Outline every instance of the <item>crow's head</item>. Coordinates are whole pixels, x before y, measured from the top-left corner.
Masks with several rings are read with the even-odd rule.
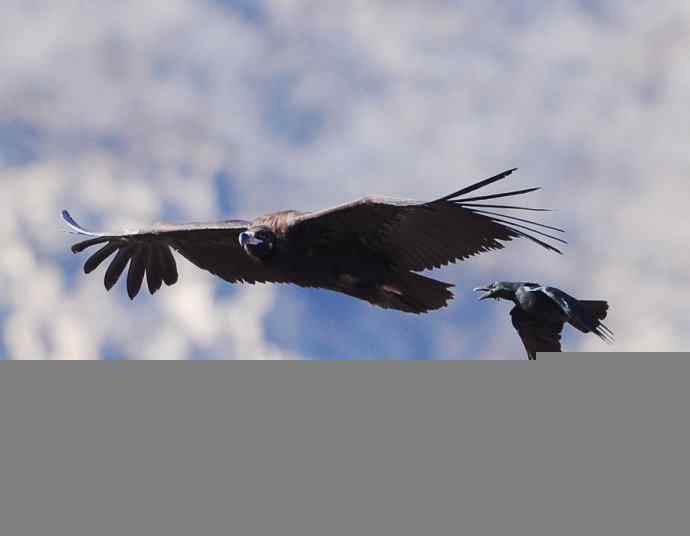
[[[272,230],[267,227],[253,227],[239,234],[239,242],[244,249],[249,255],[259,259],[266,259],[272,255],[275,245],[276,237]]]
[[[480,298],[481,301],[488,298],[513,300],[517,289],[520,285],[520,283],[506,282],[494,282],[489,285],[484,287],[479,287],[472,289],[475,291],[485,292]]]

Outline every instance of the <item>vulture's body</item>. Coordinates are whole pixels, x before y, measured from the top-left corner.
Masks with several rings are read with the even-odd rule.
[[[512,301],[515,305],[510,312],[512,324],[522,340],[529,359],[536,359],[536,352],[561,352],[561,335],[564,325],[568,323],[583,333],[593,333],[608,343],[613,340],[613,334],[601,321],[606,318],[609,306],[607,302],[602,300],[578,300],[558,288],[525,282],[496,282],[484,287],[480,287],[473,290],[485,292],[480,299],[494,298]]]
[[[232,283],[276,282],[328,289],[367,301],[378,306],[413,313],[421,313],[444,307],[453,295],[449,289],[452,285],[414,273],[448,264],[485,251],[504,248],[504,242],[523,236],[549,250],[559,251],[543,239],[562,240],[534,228],[558,229],[488,209],[527,210],[542,210],[502,205],[488,205],[477,202],[527,193],[537,188],[468,198],[460,197],[503,178],[514,170],[510,170],[437,200],[423,203],[371,197],[317,212],[284,211],[260,217],[252,221],[232,220],[206,224],[159,225],[132,233],[94,233],[84,229],[65,211],[62,215],[74,232],[91,237],[72,246],[74,254],[97,244],[105,244],[85,262],[84,270],[89,273],[114,254],[105,275],[105,285],[108,290],[115,284],[128,264],[127,288],[130,299],[137,295],[145,278],[152,295],[165,283],[172,286],[178,278],[176,265],[171,249],[178,252],[194,264]]]

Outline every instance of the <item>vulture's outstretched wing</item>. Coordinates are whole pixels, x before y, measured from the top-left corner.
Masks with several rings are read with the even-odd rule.
[[[614,337],[610,329],[600,321],[607,316],[608,304],[606,301],[600,301],[592,300],[582,301],[577,299],[556,287],[545,286],[538,289],[554,301],[563,311],[567,316],[570,323],[577,329],[585,333],[593,332],[603,340],[608,343],[613,343]]]
[[[546,321],[542,319],[537,320],[531,314],[524,312],[520,307],[516,306],[510,311],[512,324],[517,331],[523,343],[529,359],[534,361],[537,352],[561,352],[561,347],[560,340],[564,322],[560,321]]]
[[[559,229],[492,210],[542,211],[547,209],[480,203],[491,199],[521,195],[539,189],[534,188],[474,197],[461,197],[504,178],[516,169],[512,169],[431,202],[402,201],[388,198],[368,197],[329,209],[296,215],[287,232],[299,243],[303,243],[323,254],[353,254],[371,255],[399,269],[418,271],[435,268],[490,250],[504,248],[504,242],[520,237],[527,238],[547,249],[560,253],[558,249],[545,241],[549,239],[564,243],[562,239],[539,230],[539,228],[563,232]]]
[[[106,289],[110,290],[121,276],[128,263],[127,288],[129,297],[133,299],[139,293],[145,275],[151,295],[161,288],[163,282],[170,286],[178,281],[178,272],[171,248],[177,251],[197,266],[231,282],[283,282],[282,276],[256,262],[244,252],[238,241],[239,234],[248,228],[250,222],[235,220],[212,223],[196,223],[179,225],[161,224],[135,232],[127,233],[96,233],[88,231],[79,225],[67,211],[63,211],[63,218],[74,232],[91,238],[71,246],[74,254],[96,245],[105,244],[89,257],[84,266],[85,273],[90,273],[108,258],[115,254],[106,271],[104,281]]]

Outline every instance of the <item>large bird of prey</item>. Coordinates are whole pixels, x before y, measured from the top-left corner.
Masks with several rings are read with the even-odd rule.
[[[163,282],[170,286],[179,280],[172,248],[194,264],[232,283],[276,282],[328,289],[367,301],[377,306],[412,313],[422,313],[444,307],[453,296],[449,289],[452,285],[414,273],[464,259],[485,251],[504,248],[503,243],[519,237],[526,238],[549,250],[561,252],[544,240],[564,241],[538,229],[563,230],[491,210],[545,210],[481,203],[488,200],[525,194],[538,189],[533,188],[480,196],[461,197],[509,176],[512,169],[431,202],[404,201],[379,197],[367,197],[331,208],[313,212],[284,211],[263,216],[251,221],[231,220],[214,223],[160,224],[133,233],[95,233],[85,230],[64,210],[63,217],[74,233],[91,237],[72,246],[74,254],[98,244],[105,244],[85,262],[84,271],[89,274],[113,254],[104,279],[106,290],[113,287],[129,263],[127,290],[132,299],[138,294],[145,276],[151,295],[161,288]]]
[[[484,292],[480,299],[494,298],[512,301],[515,305],[510,312],[512,323],[522,340],[529,359],[536,359],[536,352],[561,352],[560,338],[564,323],[568,323],[583,333],[594,333],[606,342],[613,342],[613,333],[600,321],[606,318],[609,306],[606,301],[578,300],[558,288],[523,282],[495,282],[485,287],[478,287],[473,290]]]

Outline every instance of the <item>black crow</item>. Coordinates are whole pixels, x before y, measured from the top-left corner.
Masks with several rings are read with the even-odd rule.
[[[529,358],[535,360],[537,352],[561,352],[560,338],[564,323],[567,322],[583,333],[593,332],[606,342],[613,342],[613,333],[600,321],[607,317],[608,302],[599,300],[578,300],[559,289],[534,283],[520,282],[495,282],[488,286],[475,288],[474,291],[484,292],[480,299],[494,298],[512,301],[515,305],[510,312],[512,323],[522,340]]]
[[[114,254],[105,275],[105,288],[110,290],[128,265],[127,292],[132,299],[138,294],[145,276],[152,295],[165,283],[171,286],[179,279],[172,248],[194,264],[232,283],[276,282],[328,289],[367,301],[378,306],[413,313],[421,313],[444,307],[453,296],[449,289],[452,285],[413,273],[434,268],[487,251],[504,248],[503,243],[519,237],[524,237],[551,251],[561,252],[545,240],[565,241],[537,229],[563,230],[492,210],[545,210],[505,205],[479,203],[496,198],[517,196],[539,189],[533,188],[473,197],[460,197],[509,176],[512,169],[431,202],[403,201],[379,197],[368,197],[332,208],[314,212],[283,211],[260,217],[252,221],[232,220],[213,223],[161,224],[132,233],[95,233],[85,230],[64,210],[63,217],[74,232],[91,237],[72,246],[74,254],[98,244],[105,244],[85,262],[84,271],[89,273]]]

